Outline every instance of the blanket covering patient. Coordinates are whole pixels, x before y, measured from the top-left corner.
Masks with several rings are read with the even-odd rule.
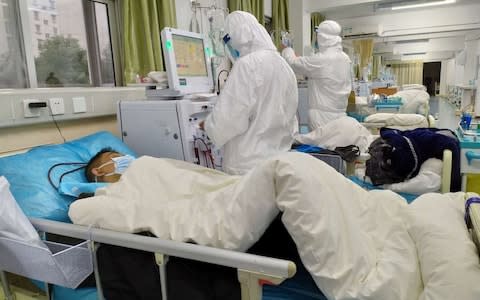
[[[78,200],[71,205],[69,215],[74,223],[127,232],[149,231],[159,238],[186,242],[193,241],[202,245],[244,251],[258,239],[279,211],[283,212],[282,221],[295,242],[302,260],[318,286],[328,299],[385,299],[400,300],[423,299],[480,299],[478,254],[463,223],[464,193],[440,195],[432,193],[437,199],[431,207],[421,210],[425,205],[432,202],[432,196],[422,196],[409,206],[403,198],[390,191],[365,191],[319,160],[301,153],[286,153],[264,162],[243,176],[230,176],[220,172],[184,162],[145,156],[135,160],[117,182],[97,191],[94,197]],[[435,214],[437,209],[441,210],[459,225],[454,228],[441,227],[444,218],[425,218],[425,214]],[[436,261],[448,269],[443,272],[435,272]],[[447,237],[455,239],[454,248],[445,244]],[[428,232],[428,228],[439,228],[437,232]],[[446,247],[449,253],[438,251]],[[450,255],[454,251],[458,257]]]

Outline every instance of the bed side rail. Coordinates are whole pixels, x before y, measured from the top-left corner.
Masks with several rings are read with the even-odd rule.
[[[230,267],[237,269],[239,280],[241,284],[242,294],[242,300],[254,300],[261,299],[262,284],[279,284],[286,279],[294,276],[296,272],[296,265],[291,261],[222,249],[150,237],[72,224],[42,219],[30,218],[31,222],[37,230],[96,242],[152,252],[156,253],[158,266],[164,265],[165,260],[163,256],[172,256],[195,260]],[[162,286],[162,294],[166,290]]]

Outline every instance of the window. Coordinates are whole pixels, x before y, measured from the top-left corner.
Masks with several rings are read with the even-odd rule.
[[[33,45],[33,53],[38,87],[57,87],[80,86],[91,86],[87,48],[87,39],[84,20],[82,1],[74,0],[63,0],[57,2],[56,8],[53,11],[50,6],[45,7],[49,14],[54,13],[57,15],[58,21],[62,29],[61,33],[50,38],[49,33],[45,34],[45,40],[39,43]],[[43,19],[44,31],[53,31],[53,27],[49,24],[48,19]],[[29,0],[29,8],[33,8],[32,0]],[[54,76],[56,80],[48,80]]]
[[[115,85],[115,79],[122,76],[119,66],[120,60],[117,44],[119,33],[114,31],[115,35],[112,39],[112,31],[109,27],[116,28],[116,22],[115,18],[117,14],[114,10],[119,1],[110,0],[0,0],[3,8],[0,12],[0,88],[54,87],[89,86]],[[48,80],[55,76],[55,81]],[[115,69],[120,75],[116,76]],[[21,28],[27,29],[21,32]]]
[[[3,12],[7,14],[5,15],[2,21],[3,23],[0,28],[5,24],[6,28],[8,28],[9,34],[3,33],[0,29],[0,88],[23,88],[27,87],[27,67],[25,63],[24,54],[22,44],[20,37],[20,29],[15,19],[16,13],[16,0],[2,1],[9,8]]]
[[[102,3],[95,3],[95,13],[97,29],[98,39],[98,43],[100,54],[100,76],[102,85],[115,85],[114,72],[112,50],[110,36],[110,30],[108,22],[107,6]]]

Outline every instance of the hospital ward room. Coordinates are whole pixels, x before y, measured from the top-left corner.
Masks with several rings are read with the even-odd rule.
[[[480,0],[0,0],[0,24],[0,299],[16,300],[480,300]]]

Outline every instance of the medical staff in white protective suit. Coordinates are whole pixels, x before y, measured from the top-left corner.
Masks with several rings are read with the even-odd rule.
[[[280,55],[264,27],[260,25],[254,16],[246,12],[236,11],[228,15],[225,22],[225,30],[227,34],[224,39],[228,51],[235,61],[226,83],[212,112],[200,126],[204,126],[206,133],[217,147],[223,147],[223,170],[230,174],[244,174],[263,160],[279,153],[288,151],[291,147],[294,134],[299,130],[296,115],[298,96],[296,78],[291,68]]]
[[[347,55],[342,50],[341,28],[339,24],[334,21],[328,20],[323,22],[318,26],[317,33],[317,39],[319,48],[319,52],[312,56],[300,57],[296,57],[293,49],[289,47],[283,49],[282,55],[291,66],[296,73],[308,77],[309,128],[313,130],[326,124],[330,121],[334,120],[346,115],[346,110],[348,102],[348,97],[352,89],[351,68],[351,61]]]

